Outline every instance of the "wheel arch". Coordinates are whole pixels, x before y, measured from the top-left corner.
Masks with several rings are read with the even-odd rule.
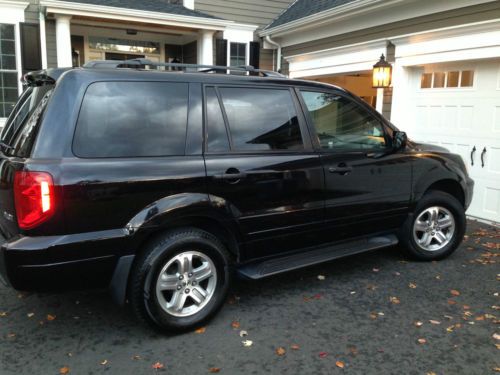
[[[447,178],[449,179],[444,179],[436,181],[430,184],[424,191],[420,198],[426,194],[431,191],[441,191],[449,194],[456,198],[464,208],[465,206],[465,192],[463,188],[460,183],[456,180],[451,179]]]

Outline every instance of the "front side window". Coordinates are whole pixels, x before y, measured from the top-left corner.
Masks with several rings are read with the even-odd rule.
[[[231,88],[225,87],[219,89],[230,130],[233,151],[262,151],[285,150],[299,150],[304,148],[297,115],[290,91],[286,89]]]
[[[85,95],[81,108],[73,143],[73,152],[80,157],[95,157],[99,158],[114,157],[142,157],[183,155],[185,151],[188,105],[188,85],[184,83],[156,82],[97,82],[89,86]]]
[[[352,100],[346,98],[335,94],[318,92],[301,91],[301,93],[316,131],[321,148],[325,150],[353,150],[382,149],[386,147],[383,126],[373,115]]]
[[[8,117],[17,100],[18,94],[18,83],[16,65],[15,42],[15,26],[10,24],[0,24],[0,118],[4,118]]]
[[[246,48],[247,44],[245,43],[230,43],[230,66],[242,66],[246,65]]]

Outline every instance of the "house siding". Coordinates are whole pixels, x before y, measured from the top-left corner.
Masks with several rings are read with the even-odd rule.
[[[214,15],[221,18],[238,22],[257,25],[262,28],[268,25],[271,21],[285,10],[290,4],[292,0],[255,0],[251,1],[245,0],[195,0],[195,9],[202,12]]]
[[[454,10],[406,20],[373,28],[361,30],[344,34],[316,40],[309,41],[305,43],[284,47],[283,52],[284,57],[333,48],[373,40],[414,33],[458,25],[471,23],[500,18],[500,2],[496,2],[488,3]]]

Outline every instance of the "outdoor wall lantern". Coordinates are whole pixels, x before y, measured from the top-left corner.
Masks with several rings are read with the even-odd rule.
[[[386,61],[384,54],[382,54],[379,61],[373,66],[373,88],[386,88],[390,87],[391,83],[392,69],[392,65]]]

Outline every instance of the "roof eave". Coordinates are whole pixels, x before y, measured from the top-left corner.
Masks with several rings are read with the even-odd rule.
[[[259,37],[285,35],[289,33],[295,32],[301,29],[313,26],[327,22],[332,22],[340,19],[351,18],[361,13],[373,10],[402,2],[403,0],[359,0],[355,1],[305,17],[271,28],[266,28],[259,32]]]

